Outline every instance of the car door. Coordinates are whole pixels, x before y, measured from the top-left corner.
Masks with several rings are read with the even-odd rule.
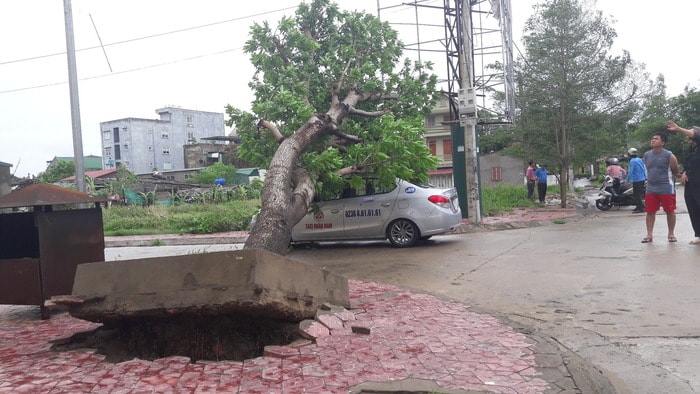
[[[340,199],[324,201],[316,203],[317,208],[306,214],[299,223],[295,225],[292,231],[292,241],[307,241],[342,239],[343,235],[343,207],[344,201]]]
[[[358,239],[369,238],[384,238],[384,230],[386,223],[391,217],[395,204],[398,193],[398,187],[380,189],[376,184],[376,180],[372,179],[368,179],[365,188],[357,191],[358,196],[352,198],[346,199],[344,209],[344,220],[345,234],[346,238]]]

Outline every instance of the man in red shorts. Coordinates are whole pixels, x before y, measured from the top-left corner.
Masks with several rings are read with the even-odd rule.
[[[644,154],[644,160],[647,171],[647,185],[645,197],[646,226],[647,236],[640,242],[645,243],[653,242],[653,230],[657,211],[662,205],[666,215],[668,228],[668,242],[676,242],[675,230],[676,218],[675,211],[676,207],[675,180],[679,170],[678,161],[674,154],[665,148],[667,140],[666,134],[656,132],[652,137],[650,143],[652,149]]]

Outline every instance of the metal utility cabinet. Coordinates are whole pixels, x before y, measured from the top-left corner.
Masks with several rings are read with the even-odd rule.
[[[44,303],[54,295],[71,295],[77,264],[104,261],[104,231],[100,203],[108,201],[106,197],[99,197],[49,184],[37,183],[0,197],[0,231],[0,304],[29,305],[40,306],[42,320],[51,317]],[[90,205],[94,206],[90,208],[78,208]]]

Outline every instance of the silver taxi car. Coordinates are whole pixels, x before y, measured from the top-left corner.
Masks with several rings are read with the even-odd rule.
[[[394,247],[407,247],[415,245],[419,240],[425,240],[434,235],[453,231],[460,226],[462,220],[456,188],[435,188],[429,185],[419,185],[398,179],[391,188],[381,189],[375,184],[375,180],[368,179],[365,186],[359,190],[355,189],[347,189],[336,199],[318,202],[315,209],[307,214],[292,230],[292,242],[355,240],[379,240],[388,239]]]

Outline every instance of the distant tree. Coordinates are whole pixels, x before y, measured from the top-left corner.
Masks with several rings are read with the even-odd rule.
[[[188,179],[188,182],[192,183],[213,185],[215,180],[220,178],[225,179],[227,184],[232,185],[235,183],[236,168],[234,166],[225,164],[220,162],[217,162],[211,166],[201,169],[200,172]]]
[[[116,165],[117,173],[116,180],[108,184],[103,193],[107,195],[113,195],[117,194],[124,198],[124,188],[130,188],[139,183],[139,181],[135,174],[124,167],[122,163],[117,163]]]
[[[686,87],[683,93],[675,97],[667,98],[663,86],[654,95],[650,96],[646,103],[645,108],[635,127],[634,135],[635,139],[642,142],[639,148],[641,153],[649,149],[649,140],[654,133],[666,131],[665,120],[673,120],[684,127],[696,126],[700,125],[700,92],[693,88]],[[669,138],[665,148],[674,152],[681,162],[683,158],[690,154],[690,147],[683,135],[676,133],[668,133]],[[662,78],[660,83],[662,86]]]
[[[244,247],[286,254],[293,226],[308,212],[316,195],[328,196],[346,185],[360,187],[363,175],[372,175],[385,185],[394,182],[396,177],[412,180],[427,180],[427,171],[436,167],[437,159],[431,155],[423,139],[425,117],[435,103],[436,76],[430,73],[430,66],[406,60],[400,64],[403,44],[397,39],[397,32],[374,16],[358,12],[343,11],[327,0],[315,0],[299,6],[295,17],[284,17],[274,30],[265,22],[253,25],[245,48],[256,71],[250,85],[255,95],[251,114],[228,106],[229,125],[235,125],[242,141],[238,152],[241,158],[258,167],[268,168],[261,199],[262,209]]]
[[[76,172],[74,163],[69,161],[57,161],[56,163],[49,166],[45,171],[38,174],[37,178],[40,182],[49,183],[54,183],[68,177],[74,176]]]
[[[561,206],[566,207],[570,168],[588,161],[592,161],[607,153],[623,154],[629,131],[628,123],[640,109],[640,101],[652,85],[642,66],[636,65],[625,51],[620,57],[608,54],[617,35],[600,11],[593,10],[587,0],[548,0],[536,6],[536,12],[526,23],[524,36],[525,58],[519,61],[516,72],[521,113],[516,122],[517,144],[511,151],[525,159],[547,162],[559,172]]]

